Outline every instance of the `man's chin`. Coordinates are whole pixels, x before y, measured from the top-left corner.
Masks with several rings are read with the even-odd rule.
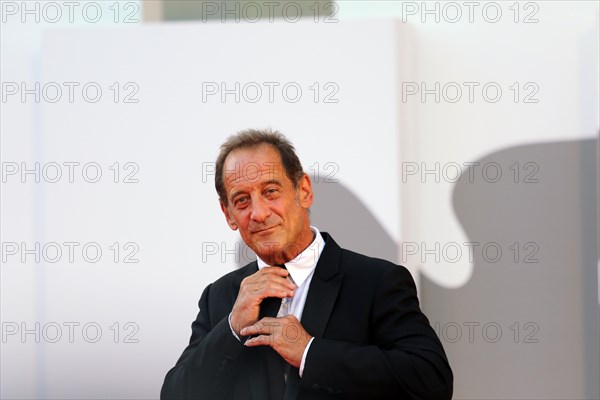
[[[255,242],[252,248],[257,255],[271,256],[271,257],[276,255],[281,254],[283,249],[281,247],[278,242],[272,241],[267,241],[263,242]]]
[[[273,235],[261,235],[259,236],[253,235],[249,241],[245,241],[246,245],[252,249],[257,256],[266,261],[265,257],[272,258],[274,255],[281,254],[282,249],[281,242]]]
[[[256,255],[263,261],[269,265],[273,265],[282,264],[286,261],[282,258],[282,253],[280,252],[256,252],[255,250]]]

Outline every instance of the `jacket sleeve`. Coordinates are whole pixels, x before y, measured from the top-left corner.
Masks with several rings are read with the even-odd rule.
[[[370,336],[369,345],[360,345],[319,338],[315,338],[308,352],[300,386],[306,391],[315,391],[345,399],[355,398],[384,399],[451,399],[453,389],[453,375],[441,343],[419,307],[415,285],[410,273],[402,266],[388,269],[382,277],[372,307]]]
[[[199,312],[197,318],[192,324],[192,333],[189,344],[175,365],[166,375],[160,394],[160,399],[215,399],[222,398],[227,391],[228,377],[235,372],[238,367],[236,361],[244,347],[240,341],[234,337],[230,328],[227,316],[215,322],[211,320],[209,303],[211,284],[204,291],[199,302]]]

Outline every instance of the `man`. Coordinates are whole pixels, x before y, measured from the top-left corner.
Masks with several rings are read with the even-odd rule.
[[[247,130],[229,138],[222,146],[216,165],[215,183],[222,211],[230,228],[239,231],[243,241],[257,254],[257,260],[224,276],[205,289],[199,302],[199,313],[193,325],[190,342],[175,366],[166,375],[160,398],[227,399],[449,399],[452,395],[453,376],[441,344],[419,307],[414,282],[406,269],[383,260],[368,257],[340,248],[330,235],[310,226],[309,209],[313,201],[311,181],[304,172],[291,143],[278,132]]]

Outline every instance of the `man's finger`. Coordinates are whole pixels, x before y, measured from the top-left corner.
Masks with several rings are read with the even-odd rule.
[[[270,281],[266,281],[256,285],[248,290],[255,292],[261,292],[261,297],[286,297],[287,295],[282,296],[276,293],[279,291],[292,292],[298,287],[292,283],[288,280],[282,279],[283,280]],[[292,294],[289,296],[293,296],[293,292]]]
[[[290,289],[295,289],[297,286],[288,278],[289,274],[288,271],[278,267],[266,267],[256,273],[258,274],[261,273],[261,276],[257,276],[253,278],[243,282],[243,286],[250,288],[252,290],[257,290],[264,286],[273,285],[283,285]],[[267,269],[271,269],[274,272],[262,273],[261,272]]]
[[[264,274],[274,274],[282,277],[286,277],[289,275],[289,271],[287,269],[279,267],[271,266],[266,266],[257,272]]]
[[[271,345],[273,342],[273,337],[269,335],[260,335],[258,336],[252,337],[244,342],[244,345],[248,347],[254,347],[258,346]]]
[[[276,318],[269,317],[265,317],[260,320],[254,324],[243,328],[239,331],[243,336],[260,335],[270,335],[273,333],[275,326],[280,325]]]
[[[274,297],[285,298],[290,297],[290,298],[294,296],[294,289],[290,289],[286,287],[277,287],[273,288],[270,288],[266,289],[262,295],[262,299],[270,297]]]

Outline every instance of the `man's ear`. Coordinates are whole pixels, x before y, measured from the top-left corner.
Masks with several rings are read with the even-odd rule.
[[[300,203],[303,208],[309,209],[312,205],[313,201],[313,197],[312,184],[309,176],[305,173],[301,179],[298,184],[298,191]]]
[[[220,205],[222,211],[225,216],[226,220],[228,224],[232,230],[236,230],[238,229],[238,225],[237,224],[231,216],[228,209],[228,205],[227,207],[222,200],[219,200]]]

